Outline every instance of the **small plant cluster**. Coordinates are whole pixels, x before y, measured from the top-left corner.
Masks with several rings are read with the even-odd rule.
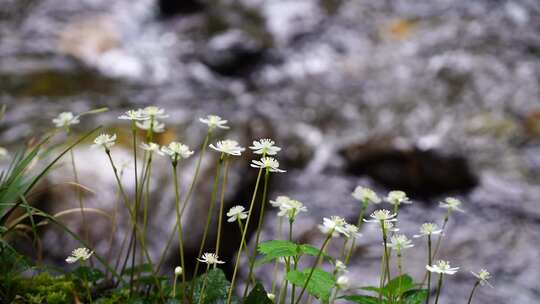
[[[100,113],[101,109],[76,115],[67,111],[52,120],[56,128],[32,149],[18,154],[9,169],[0,176],[0,199],[2,206],[0,256],[6,277],[0,289],[3,302],[38,303],[67,303],[75,301],[89,303],[247,303],[324,303],[401,304],[429,304],[431,300],[438,304],[445,276],[454,274],[460,269],[436,258],[449,220],[454,211],[464,212],[458,199],[448,197],[439,205],[446,210],[441,226],[434,223],[424,223],[413,237],[421,239],[426,246],[425,278],[418,284],[404,272],[405,262],[401,253],[414,246],[412,240],[399,232],[399,214],[401,205],[413,203],[404,191],[390,191],[383,200],[373,190],[360,186],[355,188],[351,196],[359,202],[360,210],[355,224],[348,223],[340,216],[324,217],[318,228],[324,239],[320,247],[296,243],[292,237],[296,218],[309,210],[302,202],[286,196],[279,196],[273,200],[268,199],[269,175],[284,173],[276,157],[281,150],[272,139],[255,140],[249,149],[260,158],[251,161],[250,166],[259,172],[248,204],[235,206],[224,212],[230,161],[247,150],[233,139],[216,140],[219,129],[229,129],[228,122],[215,114],[199,119],[208,129],[200,146],[194,172],[185,194],[181,192],[179,173],[185,160],[196,153],[185,144],[175,140],[162,147],[155,142],[156,134],[164,131],[165,125],[161,120],[169,116],[164,109],[152,106],[141,109],[127,111],[118,119],[128,121],[131,131],[135,193],[131,195],[126,192],[122,182],[123,168],[115,162],[113,150],[117,140],[116,134],[103,133],[95,137],[93,146],[105,153],[115,177],[119,198],[111,214],[84,206],[83,187],[77,187],[79,207],[56,215],[50,215],[30,205],[25,199],[29,192],[63,155],[70,154],[75,184],[79,185],[73,148],[101,128],[94,129],[71,143],[39,174],[31,176],[31,163],[42,156],[43,147],[54,134],[62,131],[73,137],[72,127],[79,123],[82,115]],[[82,244],[66,257],[66,263],[79,265],[76,269],[54,277],[49,276],[51,269],[20,256],[6,241],[12,232],[32,232],[34,246],[39,247],[38,228],[48,224],[56,224]],[[150,191],[152,163],[156,155],[168,157],[175,191],[174,206],[176,221],[158,258],[152,257],[147,247],[148,211],[152,208]],[[197,260],[185,260],[183,216],[198,181],[202,160],[208,148],[216,153],[217,165]],[[364,223],[377,225],[382,240],[379,282],[378,286],[353,287],[347,269],[361,236],[360,232]],[[123,210],[128,213],[130,229],[124,236],[119,254],[114,259],[110,253],[105,258],[94,251],[88,233],[87,213],[105,214],[111,223],[113,236],[117,228],[118,213]],[[289,236],[282,240],[261,241],[261,231],[265,218],[267,202],[277,210],[280,234],[287,223]],[[234,261],[225,261],[220,258],[222,231],[232,224],[240,230],[239,244]],[[176,240],[180,260],[171,277],[162,276],[164,259]],[[80,213],[83,235],[77,235],[57,219],[65,213]],[[266,287],[254,277],[254,268],[273,262],[272,283]],[[466,303],[470,304],[478,286],[489,285],[490,273],[483,269],[473,274],[475,282]],[[207,244],[215,208],[219,208],[215,245]],[[327,252],[330,242],[342,237],[341,249],[336,257]],[[247,262],[243,287],[240,291],[238,278],[242,259]],[[371,206],[377,206],[384,201],[392,205],[390,209],[376,209],[366,219],[365,214]],[[219,266],[226,263],[233,265],[230,282]],[[247,230],[255,231],[252,248],[248,247]],[[194,266],[193,278],[188,281],[186,263]],[[30,269],[41,273],[30,277],[20,274]],[[7,150],[0,148],[0,156],[7,157]],[[258,217],[253,216],[255,207],[260,210]],[[354,294],[354,290],[362,290],[363,294]],[[205,248],[214,248],[209,252],[203,252]]]

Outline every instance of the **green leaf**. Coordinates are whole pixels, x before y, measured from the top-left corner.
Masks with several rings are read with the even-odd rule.
[[[307,287],[307,291],[312,295],[322,300],[326,301],[330,298],[331,291],[335,285],[336,281],[333,275],[321,269],[315,269],[312,276],[309,281]],[[298,271],[291,271],[287,273],[287,279],[295,285],[302,287],[304,286],[309,275],[311,271],[311,267],[302,272]]]
[[[377,294],[381,292],[380,291],[381,289],[377,287],[371,286],[360,287],[361,290],[370,291],[377,293]]]
[[[383,295],[388,296],[386,297],[394,296],[398,296],[413,288],[414,288],[414,283],[412,278],[406,274],[405,274],[391,280],[383,287],[382,291]]]
[[[259,244],[258,251],[260,252],[269,258],[287,257],[296,256],[298,255],[298,245],[294,243],[288,241],[280,240],[272,240]]]
[[[251,291],[248,296],[244,304],[271,304],[274,302],[268,298],[267,293],[261,283],[257,282],[255,286]]]
[[[404,299],[403,303],[406,304],[420,304],[424,303],[428,295],[428,291],[425,289],[414,289],[408,291],[404,293],[403,298]]]
[[[360,295],[349,295],[340,297],[341,299],[345,299],[352,302],[359,304],[379,304],[379,302],[378,298],[370,296]],[[387,303],[387,301],[383,299],[382,303]]]
[[[104,275],[100,270],[93,268],[92,268],[85,266],[81,266],[77,268],[72,272],[74,276],[82,280],[86,280],[88,281],[95,282],[104,277]]]
[[[204,293],[205,293],[203,303],[208,304],[215,304],[222,303],[226,302],[230,285],[229,281],[226,278],[222,270],[219,268],[208,270],[208,276]],[[194,294],[194,303],[199,303],[199,300],[206,275],[204,274],[195,279],[197,280],[195,289]]]
[[[306,244],[301,244],[303,245],[298,245],[301,253],[304,254],[312,256],[318,256],[320,249],[310,245]],[[325,253],[322,254],[322,255],[324,259],[331,261],[333,258]]]

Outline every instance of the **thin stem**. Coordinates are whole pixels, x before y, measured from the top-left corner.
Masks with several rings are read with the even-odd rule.
[[[469,296],[467,304],[471,304],[473,296],[474,296],[474,293],[477,287],[479,286],[480,282],[481,281],[476,281],[476,282],[473,287]]]
[[[208,264],[206,268],[204,282],[203,280],[203,285],[201,289],[198,304],[204,303],[203,302],[203,297],[204,299],[205,291],[206,287],[208,278],[208,273],[210,265]]]
[[[329,231],[329,232],[319,251],[312,268],[309,274],[297,299],[296,304],[299,304],[313,274],[317,265],[318,265],[320,259],[327,245],[331,239],[334,231],[334,229],[333,229]]]
[[[192,194],[197,180],[199,175],[201,163],[206,150],[207,144],[211,136],[211,132],[209,131],[206,136],[204,141],[201,147],[201,152],[197,160],[195,171],[194,175],[186,196],[183,202],[182,207],[180,213],[181,218],[185,209],[188,204]],[[156,272],[160,272],[159,271],[164,261],[166,255],[171,245],[174,238],[175,232],[176,232],[178,223],[176,223],[169,235],[165,248],[161,254],[159,261],[156,268]]]
[[[176,297],[176,293],[177,277],[178,277],[175,273],[173,284],[172,297],[174,298]]]
[[[427,296],[425,304],[429,304],[430,297],[431,281],[431,272],[429,271],[427,271]],[[431,234],[429,234],[427,235],[428,243],[428,265],[432,266],[432,260],[431,249],[432,243],[431,238]]]
[[[248,212],[248,216],[246,220],[246,223],[244,231],[242,234],[241,241],[236,260],[232,278],[231,280],[231,284],[228,295],[227,304],[230,304],[232,299],[232,295],[234,288],[234,284],[235,286],[237,272],[241,256],[242,241],[245,241],[246,235],[249,225],[257,193],[263,168],[260,168],[258,174],[250,205]]]
[[[227,186],[228,176],[229,160],[227,156],[223,155],[225,153],[222,153],[222,158],[225,157],[224,162],[224,175],[222,185],[220,201],[220,208],[218,218],[217,236],[215,248],[215,254],[219,256],[220,244],[221,239],[222,221],[224,209],[225,191]],[[214,264],[214,269],[217,265],[218,264]]]
[[[367,200],[365,200],[362,204],[362,206],[360,210],[357,222],[357,226],[359,230],[361,229],[364,222],[363,223],[363,218],[365,214],[365,212],[369,204]],[[345,266],[349,263],[350,259],[351,258],[356,245],[356,238],[353,238],[349,251],[344,262]]]
[[[267,168],[265,171],[263,191],[261,206],[256,233],[255,242],[254,248],[252,253],[253,261],[249,263],[249,269],[248,276],[246,281],[244,290],[243,299],[245,301],[250,282],[254,281],[253,276],[253,272],[254,264],[257,254],[257,248],[259,244],[260,240],[260,235],[264,219],[266,202],[268,190],[269,176],[269,171]]]
[[[218,158],[218,162],[216,168],[216,173],[211,194],[210,203],[208,211],[207,218],[204,229],[202,238],[197,256],[202,256],[202,254],[206,244],[207,236],[211,221],[213,216],[213,212],[215,205],[215,198],[217,191],[219,180],[221,170],[222,162],[221,158]],[[199,266],[199,260],[197,259],[195,266],[195,271],[194,269],[193,277],[197,277]],[[191,293],[195,292],[194,291],[194,284],[195,280],[191,280],[193,281],[192,285],[192,289]]]
[[[271,293],[274,294],[275,294],[276,286],[277,275],[278,271],[278,268],[279,264],[277,259],[274,263],[274,267],[272,277],[272,282]],[[282,233],[282,231],[283,217],[279,217],[278,232],[278,236],[281,237]]]
[[[89,231],[86,219],[84,208],[83,200],[82,196],[82,192],[80,191],[78,173],[76,166],[74,154],[73,149],[72,149],[68,152],[70,152],[71,163],[73,172],[74,180],[77,186],[76,187],[76,192],[79,205],[81,213],[82,221],[82,225],[86,241],[92,246],[92,243],[89,236]]]
[[[431,255],[431,259],[434,260],[435,260],[441,245],[443,234],[444,236],[445,229],[449,220],[449,218],[451,214],[451,210],[449,208],[444,218],[443,223],[441,230],[441,232],[438,237],[435,247]],[[424,284],[427,277],[427,273],[422,280],[422,285]]]
[[[439,296],[441,291],[443,279],[443,274],[442,272],[439,276],[439,278],[437,290],[435,302],[435,304],[438,304]]]
[[[395,295],[398,297],[400,304],[402,301],[401,294],[399,294],[400,291],[401,293],[402,273],[403,273],[402,268],[402,256],[400,251],[397,251],[396,253],[397,257],[398,275],[399,280],[398,284],[398,295]]]
[[[289,219],[289,242],[292,242],[292,237],[293,225],[294,221],[293,219]],[[295,299],[296,287],[293,283],[292,285],[291,298],[291,302],[289,303],[293,304]],[[298,269],[297,268],[297,264],[296,257],[294,257],[294,270]],[[290,257],[289,260],[290,262]]]
[[[186,300],[186,287],[185,264],[184,257],[183,238],[182,223],[180,213],[180,196],[179,183],[177,171],[177,163],[173,161],[172,165],[175,190],[175,200],[176,216],[176,220],[178,228],[178,237],[180,257],[181,264],[182,270],[182,292],[183,302],[187,301]],[[176,283],[176,275],[175,277],[175,285]]]

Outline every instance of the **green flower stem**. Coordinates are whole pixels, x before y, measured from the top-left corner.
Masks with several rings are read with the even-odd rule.
[[[347,237],[345,237],[343,241],[343,243],[342,247],[338,256],[339,257],[338,259],[342,261],[344,257],[346,259],[345,252],[348,244],[349,238]],[[353,240],[355,239],[353,236]]]
[[[143,235],[145,241],[146,239],[147,232],[148,216],[148,210],[150,191],[151,170],[151,166],[153,154],[154,153],[150,152],[149,155],[147,167],[146,182],[145,187],[145,194],[143,204]]]
[[[112,158],[111,154],[109,149],[104,149],[108,157],[115,176],[116,181],[120,192],[123,198],[124,198],[124,202],[125,206],[128,211],[130,218],[134,225],[136,232],[135,234],[141,243],[143,252],[149,264],[152,265],[152,261],[147,249],[144,245],[144,241],[142,239],[142,233],[139,227],[138,227],[136,219],[133,211],[129,205],[129,200],[120,180],[117,169]],[[160,284],[155,275],[154,276],[155,284],[158,289],[160,296],[162,300],[164,299]]]
[[[289,242],[292,242],[292,235],[294,219],[289,219]],[[296,287],[293,283],[292,285],[291,298],[291,302],[289,303],[293,304],[294,302],[295,297]],[[297,262],[296,257],[293,257],[294,261],[294,268],[292,269],[296,270],[297,268]],[[289,257],[288,263],[290,263],[290,259]],[[290,269],[290,266],[289,267]]]
[[[76,167],[75,158],[74,154],[73,149],[70,149],[70,156],[73,173],[74,180],[76,185],[76,192],[79,205],[81,213],[83,232],[84,230],[84,235],[87,242],[92,246],[92,243],[89,236],[89,231],[86,219],[84,208],[82,193],[80,189],[80,184],[78,176],[78,172]],[[93,262],[90,262],[90,265],[93,266]]]
[[[287,281],[285,276],[288,271],[287,267],[285,270],[284,277],[280,285],[280,290],[279,294],[278,301],[279,304],[283,304],[287,295],[287,289],[288,281]]]
[[[441,245],[442,239],[443,236],[448,222],[451,214],[451,209],[448,209],[448,210],[444,218],[443,223],[441,230],[441,232],[438,237],[436,243],[435,248],[430,256],[432,260],[435,260]],[[422,280],[422,286],[425,282],[427,277],[427,273]]]
[[[398,275],[399,279],[398,286],[398,291],[401,291],[401,284],[402,278],[401,278],[403,271],[401,250],[396,250],[397,259]],[[397,294],[396,296],[400,304],[402,301],[401,294]]]
[[[379,288],[380,289],[382,289],[384,285],[384,281],[386,277],[385,266],[385,259],[384,254],[381,259],[380,268]],[[382,300],[382,294],[380,291],[378,294],[378,302],[379,304],[383,303]]]
[[[440,294],[442,287],[443,278],[443,274],[442,272],[439,276],[437,291],[436,295],[435,304],[438,304],[438,302]]]
[[[256,259],[257,254],[257,250],[260,240],[260,235],[264,219],[266,202],[268,190],[268,186],[270,173],[268,169],[265,170],[264,180],[263,193],[260,212],[256,232],[255,243],[252,254],[253,260],[249,263],[249,267],[248,276],[245,285],[243,296],[243,300],[245,301],[250,283],[250,282],[254,282],[253,273],[254,263]]]
[[[172,297],[174,298],[176,297],[176,293],[177,277],[178,277],[175,273],[174,278],[173,284]]]
[[[90,286],[90,282],[89,281],[86,272],[84,275],[84,283],[87,294],[88,300],[91,302],[89,303],[93,303]],[[85,261],[81,263],[84,265],[86,264],[87,267],[90,267],[90,265],[85,263],[88,263]]]
[[[208,279],[208,273],[210,266],[211,265],[207,264],[206,271],[205,270],[205,275],[203,283],[203,285],[200,292],[198,304],[204,303],[203,302],[203,301],[205,294],[206,291],[205,291]]]
[[[186,287],[185,264],[184,257],[183,236],[182,225],[180,213],[180,197],[179,182],[177,170],[177,162],[173,160],[172,165],[174,182],[175,194],[176,221],[178,224],[178,237],[180,258],[182,270],[182,292],[183,302],[186,302]],[[176,283],[176,276],[175,274],[175,285]]]
[[[364,200],[364,201],[360,210],[357,222],[357,226],[359,230],[361,229],[364,222],[363,221],[364,216],[367,208],[369,204],[368,200]],[[349,262],[355,248],[356,242],[356,238],[353,238],[349,251],[345,259],[344,264],[348,265]]]
[[[329,242],[331,240],[334,229],[333,229],[331,230],[330,230],[319,251],[312,268],[309,274],[297,299],[296,304],[299,304],[313,274],[317,265],[318,265],[319,261]]]
[[[194,175],[186,196],[183,202],[182,207],[180,213],[180,218],[181,218],[186,207],[193,192],[200,170],[201,162],[206,150],[207,144],[211,136],[211,132],[209,131],[206,136],[201,148],[201,153],[200,153],[197,161]],[[174,239],[175,233],[177,231],[178,223],[176,223],[169,235],[165,248],[161,254],[159,261],[156,268],[156,272],[159,272],[164,261],[166,255],[169,249],[172,244],[172,240]]]
[[[224,176],[223,178],[220,199],[220,206],[218,218],[217,236],[216,241],[215,250],[215,254],[219,256],[221,236],[222,224],[224,208],[225,193],[227,185],[228,178],[229,160],[225,153],[222,153],[221,158],[224,162]],[[214,264],[214,268],[216,268],[217,264]]]
[[[222,160],[219,156],[218,161],[216,168],[216,173],[211,194],[210,203],[206,223],[203,231],[203,235],[197,256],[201,257],[206,244],[207,236],[211,221],[213,216],[213,212],[215,205],[215,198],[219,182],[219,178],[221,173]],[[197,277],[200,261],[197,259],[195,266],[195,269],[193,273],[193,277]],[[195,292],[194,291],[194,285],[195,280],[192,280],[192,289],[191,293]]]
[[[397,203],[395,204],[394,205],[393,211],[395,215],[396,213],[396,219],[398,216],[400,207],[400,203]]]
[[[234,290],[234,286],[236,282],[236,277],[241,255],[242,242],[246,240],[246,235],[249,225],[256,198],[261,177],[263,169],[264,168],[260,168],[258,174],[250,205],[248,212],[248,216],[246,220],[245,228],[241,238],[240,248],[238,251],[232,278],[231,280],[231,284],[228,295],[227,304],[230,304],[232,299],[232,294]]]
[[[388,279],[389,282],[390,280],[390,276],[389,257],[387,245],[387,236],[386,231],[383,220],[380,220],[380,225],[382,232],[383,239],[384,253],[381,260],[381,275],[380,284],[379,288],[381,289],[384,287],[386,276]],[[379,302],[382,303],[382,294],[383,293],[379,292]]]
[[[431,281],[431,273],[430,271],[426,271],[427,277],[427,296],[425,304],[429,304],[430,297]],[[428,264],[426,264],[432,266],[432,260],[431,249],[432,243],[431,238],[431,234],[429,234],[427,235],[428,247]]]
[[[279,264],[277,260],[274,263],[274,267],[272,277],[271,293],[275,295],[276,287],[277,276]],[[279,217],[278,231],[278,235],[280,238],[282,234],[282,230],[283,218],[281,217]]]
[[[474,296],[474,293],[477,287],[479,286],[480,282],[481,281],[477,280],[473,287],[469,296],[467,304],[471,304],[473,296]]]
[[[243,234],[244,228],[242,223],[239,217],[237,221],[239,226],[240,232],[240,234]],[[242,250],[247,250],[247,245],[245,240],[243,238],[242,243]],[[251,261],[251,258],[247,252],[246,253],[249,261]]]

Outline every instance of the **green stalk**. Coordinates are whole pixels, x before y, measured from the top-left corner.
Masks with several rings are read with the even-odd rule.
[[[81,213],[82,223],[82,225],[86,241],[91,245],[92,245],[92,243],[89,236],[89,231],[86,219],[83,202],[82,193],[79,186],[80,184],[78,176],[78,172],[76,166],[74,154],[73,149],[71,149],[70,152],[71,163],[72,167],[74,180],[76,185],[76,193]]]
[[[205,271],[205,275],[202,288],[201,289],[198,304],[199,304],[203,303],[203,299],[205,295],[205,291],[207,283],[208,277],[208,273],[210,265],[208,263]]]
[[[435,302],[435,304],[438,304],[439,296],[441,291],[443,279],[443,274],[442,272],[439,276],[439,278],[437,290]]]
[[[249,270],[247,279],[245,285],[243,296],[243,300],[245,301],[247,294],[250,282],[254,281],[253,276],[253,269],[257,254],[257,250],[260,240],[260,235],[264,219],[266,202],[268,190],[269,175],[270,175],[269,169],[266,169],[265,171],[263,191],[260,214],[259,215],[258,223],[256,232],[255,243],[252,254],[253,260],[249,264]]]
[[[425,304],[429,304],[430,297],[431,283],[431,272],[429,271],[427,271],[427,290],[428,292]],[[431,244],[432,246],[431,238],[431,234],[429,234],[427,235],[428,243],[428,265],[432,266]]]
[[[206,244],[207,236],[211,221],[213,216],[213,212],[215,205],[215,198],[217,191],[221,171],[222,161],[219,156],[218,161],[216,168],[216,174],[213,185],[211,195],[207,218],[203,232],[203,238],[202,238],[197,256],[201,257]],[[194,279],[197,276],[200,262],[198,258],[195,265],[195,269],[193,275]],[[192,280],[192,289],[191,293],[195,292],[194,289],[195,280]],[[193,295],[191,294],[191,298]]]
[[[471,304],[473,296],[474,296],[474,293],[477,287],[478,287],[480,283],[481,282],[477,280],[475,284],[474,285],[473,289],[472,289],[470,294],[468,300],[467,304]]]
[[[276,288],[276,284],[278,268],[279,265],[277,259],[274,263],[274,267],[272,277],[272,282],[271,293],[275,295]],[[282,233],[282,228],[283,218],[281,217],[279,217],[278,232],[278,236],[281,237]]]
[[[180,256],[182,270],[182,292],[183,302],[187,301],[186,300],[186,288],[185,263],[184,258],[183,237],[182,224],[181,220],[180,211],[180,196],[179,185],[177,170],[177,162],[176,160],[172,162],[173,175],[175,190],[175,197],[176,217],[176,221],[178,224],[178,237]],[[176,283],[176,274],[175,276],[175,285]]]
[[[225,193],[228,179],[229,158],[224,154],[226,153],[222,153],[221,158],[222,160],[224,157],[224,174],[221,191],[220,200],[220,208],[218,218],[217,236],[215,248],[215,254],[219,256],[220,245],[221,237],[222,224],[224,208]],[[213,268],[216,268],[217,264],[214,264]]]
[[[331,239],[334,231],[334,229],[330,230],[319,251],[312,268],[309,274],[297,299],[296,304],[299,304],[313,274],[317,265],[318,265],[320,259],[327,245]]]
[[[441,245],[443,234],[444,236],[445,229],[449,220],[449,218],[451,214],[451,209],[448,209],[448,210],[444,218],[443,223],[441,230],[441,232],[438,237],[435,247],[431,255],[431,259],[434,260],[435,260]],[[422,285],[424,284],[427,276],[427,273],[422,280]]]
[[[365,212],[368,206],[369,205],[368,200],[364,200],[364,201],[360,210],[357,222],[357,226],[359,230],[361,230],[363,223],[363,218],[365,214]],[[346,266],[349,262],[355,248],[356,242],[356,238],[353,238],[349,251],[345,259],[344,263]]]
[[[260,168],[258,174],[250,205],[248,212],[248,216],[246,220],[246,223],[244,231],[242,234],[241,241],[236,260],[232,278],[231,280],[231,284],[228,295],[227,304],[230,304],[232,299],[232,295],[234,288],[234,284],[235,286],[237,272],[241,256],[242,241],[245,241],[246,235],[249,225],[251,218],[252,213],[258,190],[260,180],[262,173],[263,168]]]
[[[144,240],[142,240],[142,233],[139,228],[133,211],[129,205],[129,200],[119,177],[117,168],[115,166],[109,149],[104,149],[108,157],[115,176],[115,178],[121,194],[124,199],[125,206],[129,213],[130,218],[134,225],[136,232],[135,234],[141,243],[142,250],[149,264],[152,265],[152,261],[147,249],[144,245]],[[161,299],[164,299],[160,284],[155,275],[154,276],[155,284],[159,291]],[[155,272],[152,273],[155,274]]]
[[[292,242],[292,233],[294,220],[293,219],[289,219],[289,242]],[[293,304],[295,299],[296,287],[293,283],[292,285],[291,298],[291,302],[289,303]],[[296,257],[293,257],[294,261],[294,270],[297,270],[297,262]],[[290,262],[290,257],[289,260]]]
[[[191,183],[186,196],[183,202],[182,207],[180,213],[180,217],[182,217],[184,211],[187,205],[192,194],[199,174],[201,162],[206,150],[207,145],[211,135],[211,132],[209,131],[206,136],[201,148],[201,152],[199,155],[196,165],[194,176]],[[164,261],[167,252],[172,244],[172,241],[174,238],[175,233],[177,229],[178,223],[176,223],[169,235],[165,248],[161,254],[159,261],[156,268],[156,272],[160,272],[159,271]]]
[[[398,274],[399,280],[398,287],[398,291],[401,291],[401,285],[402,279],[401,277],[403,272],[402,271],[402,257],[400,249],[399,249],[397,250],[396,251],[397,258]],[[401,294],[397,294],[399,295],[396,295],[400,304],[402,301],[402,299]]]

